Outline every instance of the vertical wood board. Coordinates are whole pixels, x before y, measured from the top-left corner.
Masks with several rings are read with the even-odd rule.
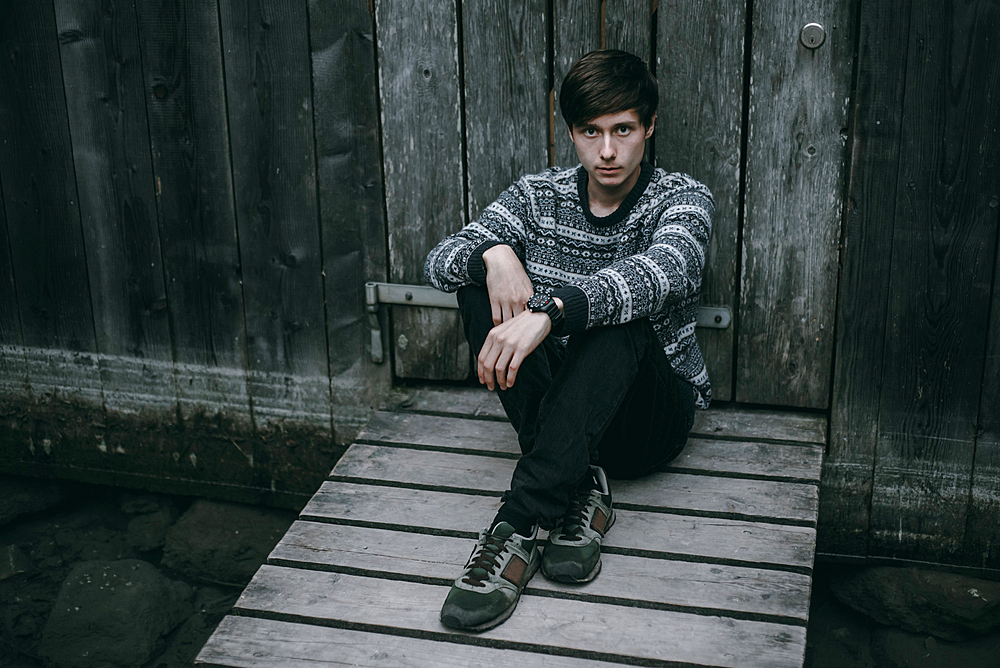
[[[380,0],[376,4],[382,125],[382,138],[389,253],[389,275],[392,282],[423,284],[423,266],[427,254],[443,237],[461,228],[465,221],[462,116],[458,53],[458,21],[455,5],[448,3],[412,3],[401,0]],[[439,357],[414,354],[445,341],[464,341],[457,311],[393,307],[393,331],[396,375],[437,379],[463,379],[469,374],[468,348],[455,348]]]
[[[374,47],[374,21],[368,0],[309,0],[309,16],[321,231],[323,246],[327,318],[327,335],[334,425],[338,440],[351,440],[389,389],[392,374],[388,364],[372,364],[364,294],[366,280],[386,281],[386,235],[378,126],[377,83]]]
[[[181,417],[204,410],[250,425],[250,410],[246,376],[245,333],[236,226],[217,3],[192,0],[142,0],[138,4],[143,70],[163,256]]]
[[[2,179],[0,179],[0,398],[29,392],[30,388],[22,350],[23,338],[21,331],[21,319],[18,310],[4,205]]]
[[[622,50],[634,54],[652,66],[656,54],[652,54],[652,33],[658,26],[653,24],[653,7],[658,4],[657,0],[603,0],[604,22],[604,30],[603,43],[605,48]]]
[[[102,382],[107,408],[129,414],[153,408],[172,416],[176,407],[176,390],[171,373],[157,374],[160,365],[145,367],[119,363],[124,357],[171,363],[172,358],[166,296],[162,263],[135,5],[127,0],[54,0],[55,10],[87,257]]]
[[[330,423],[330,402],[320,233],[317,201],[307,8],[304,2],[220,0],[220,10],[234,183],[246,321],[248,360],[252,401],[258,426],[293,417],[317,426]]]
[[[660,83],[661,106],[656,133],[657,164],[666,170],[686,172],[707,185],[715,196],[716,206],[701,292],[701,305],[726,306],[735,314],[737,309],[736,284],[741,156],[742,103],[744,84],[744,61],[745,9],[730,11],[727,5],[718,2],[695,4],[669,0],[658,7],[657,77]],[[696,335],[707,365],[714,399],[732,400],[734,324],[724,330],[698,328]],[[705,21],[705,15],[715,15],[719,20]]]
[[[18,95],[0,95],[0,176],[3,182],[6,220],[25,345],[94,352],[96,347],[81,224],[58,47],[55,18],[51,2],[3,3],[0,9],[0,91],[18,91]]]
[[[559,108],[561,86],[569,70],[578,59],[590,51],[600,48],[602,43],[601,24],[602,0],[553,0],[553,142],[554,148],[553,165],[567,168],[576,165],[579,161],[575,147],[569,137],[566,123]]]
[[[470,220],[475,218],[510,185],[526,173],[536,173],[548,166],[547,142],[549,110],[547,28],[548,19],[545,0],[526,0],[514,4],[501,0],[481,0],[475,3],[465,3],[462,8],[467,161],[468,215]]]
[[[882,377],[897,187],[909,24],[909,3],[863,2],[861,10],[856,89],[852,114],[852,144],[848,195],[844,211],[843,266],[839,295],[833,393],[828,454],[824,461],[820,500],[819,551],[855,555],[866,555],[875,451],[878,435],[880,381]]]
[[[982,0],[961,6],[914,0],[911,15],[893,241],[887,332],[880,400],[879,429],[871,518],[870,552],[945,563],[960,560],[966,523],[974,452],[975,423],[978,416],[996,245],[996,211],[988,205],[996,194],[999,108],[994,102],[1000,94],[1000,68],[994,56],[1000,15],[996,2]]]
[[[810,1],[754,4],[745,214],[739,322],[736,400],[750,402],[826,409],[829,398],[844,175],[845,171],[847,115],[854,45],[853,5]],[[818,49],[808,49],[799,39],[801,27],[813,21],[825,27],[826,40]]]

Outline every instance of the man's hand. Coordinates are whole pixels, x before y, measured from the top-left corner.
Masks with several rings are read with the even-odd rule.
[[[477,373],[480,382],[486,384],[490,391],[494,391],[494,382],[502,389],[506,390],[514,384],[517,372],[522,362],[545,338],[551,330],[552,324],[548,315],[543,312],[524,311],[496,326],[489,332],[477,359]]]
[[[530,280],[523,266],[511,247],[506,245],[498,245],[490,248],[482,254],[487,273],[486,285],[489,295],[494,326],[511,319],[524,311],[527,299],[531,297],[534,291]]]

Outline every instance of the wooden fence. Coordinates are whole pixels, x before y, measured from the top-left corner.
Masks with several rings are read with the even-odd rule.
[[[663,102],[648,156],[665,169],[685,171],[712,187],[718,206],[702,303],[731,309],[732,327],[699,330],[717,400],[829,412],[831,428],[820,513],[819,546],[828,553],[908,558],[1000,568],[1000,340],[997,253],[1000,66],[994,57],[1000,17],[997,1],[876,0],[748,2],[657,0],[427,0],[44,0],[6,3],[0,10],[0,379],[3,395],[0,448],[4,469],[144,485],[201,484],[205,490],[256,490],[258,500],[293,503],[316,485],[338,454],[329,441],[349,439],[396,377],[454,379],[467,375],[468,356],[454,311],[399,306],[380,314],[393,365],[372,363],[364,297],[365,281],[421,283],[420,267],[430,245],[470,220],[519,174],[576,162],[556,109],[559,83],[573,60],[595,47],[624,48],[648,59],[661,84]],[[805,44],[799,31],[811,21],[824,26],[822,44]]]

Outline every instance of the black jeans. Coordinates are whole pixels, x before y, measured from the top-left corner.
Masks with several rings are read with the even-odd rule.
[[[596,328],[571,335],[566,347],[550,335],[522,363],[513,386],[507,390],[496,389],[502,404],[517,433],[522,454],[513,473],[510,490],[504,494],[504,510],[530,523],[538,522],[543,528],[551,528],[567,509],[571,496],[587,474],[589,463],[601,465],[610,478],[635,478],[648,473],[676,457],[683,448],[694,419],[694,388],[674,373],[649,320],[644,318],[626,324]],[[467,337],[474,355],[478,355],[493,324],[487,289],[479,285],[460,288],[458,298]]]

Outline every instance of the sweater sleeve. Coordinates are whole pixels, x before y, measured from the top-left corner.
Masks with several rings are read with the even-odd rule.
[[[658,218],[647,250],[619,260],[587,277],[577,280],[552,292],[568,304],[564,334],[604,325],[618,324],[653,315],[690,300],[698,298],[714,211],[714,201],[708,188],[686,175],[677,175],[681,180],[653,214]],[[569,304],[580,305],[570,313]]]
[[[424,264],[424,277],[433,287],[446,292],[454,292],[465,285],[485,283],[486,273],[482,258],[483,252],[494,245],[503,244],[509,245],[523,262],[524,256],[525,222],[530,219],[531,202],[527,185],[523,179],[511,186],[483,211],[478,220],[467,225],[458,232],[445,238],[430,251]]]

